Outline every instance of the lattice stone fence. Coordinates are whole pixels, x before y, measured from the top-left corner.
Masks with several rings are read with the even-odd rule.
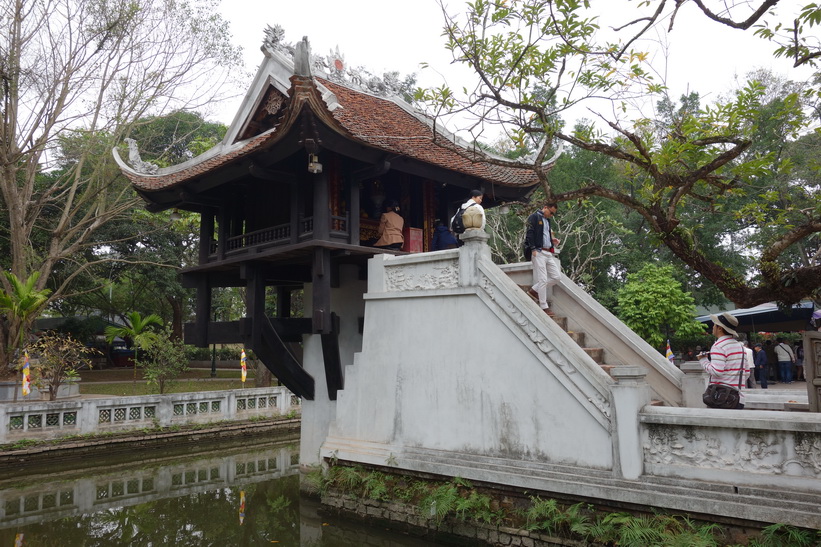
[[[0,404],[0,443],[13,442],[20,439],[50,439],[74,435],[138,429],[149,427],[182,425],[246,419],[259,416],[267,417],[288,414],[293,410],[300,411],[301,401],[286,388],[280,386],[267,388],[254,388],[238,390],[88,399],[65,401],[38,401],[22,404]]]

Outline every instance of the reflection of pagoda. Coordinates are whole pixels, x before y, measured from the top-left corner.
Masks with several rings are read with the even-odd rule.
[[[199,263],[182,272],[184,286],[197,289],[196,322],[186,326],[186,342],[199,346],[215,343],[241,343],[253,350],[282,383],[309,401],[319,395],[314,384],[323,375],[330,401],[343,386],[342,366],[351,363],[361,344],[362,301],[367,258],[384,251],[367,246],[374,238],[384,200],[398,200],[406,224],[405,252],[427,251],[436,218],[447,218],[475,187],[485,191],[485,206],[524,198],[538,183],[534,173],[526,169],[511,169],[469,159],[471,151],[440,132],[434,142],[431,123],[403,102],[389,96],[396,83],[349,74],[338,54],[326,60],[311,57],[306,38],[292,49],[281,44],[281,30],[270,30],[262,50],[266,55],[246,98],[221,144],[184,164],[150,173],[139,165],[128,167],[115,152],[120,167],[153,212],[174,208],[201,213]],[[242,286],[246,288],[247,317],[237,322],[212,323],[212,288]],[[288,318],[292,290],[306,288],[306,319]],[[264,306],[266,290],[277,291],[277,317],[265,317]]]

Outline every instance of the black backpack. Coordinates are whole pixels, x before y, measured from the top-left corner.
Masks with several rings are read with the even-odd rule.
[[[463,220],[463,213],[471,206],[476,204],[472,202],[468,207],[462,208],[461,205],[452,218],[450,223],[450,227],[451,231],[457,234],[465,233],[465,228]]]

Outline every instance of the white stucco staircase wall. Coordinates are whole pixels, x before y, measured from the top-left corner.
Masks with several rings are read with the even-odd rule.
[[[336,418],[321,452],[329,457],[351,452],[377,465],[398,459],[409,446],[429,450],[565,464],[603,470],[612,469],[617,458],[611,436],[613,410],[610,387],[615,382],[491,261],[484,240],[479,236],[459,250],[404,256],[379,255],[370,261],[362,350],[345,371],[345,389],[338,394]]]
[[[323,461],[335,459],[517,487],[528,491],[684,512],[693,515],[821,528],[821,414],[651,406],[649,400],[668,389],[651,383],[682,384],[681,372],[668,370],[668,364],[596,303],[563,279],[552,295],[557,314],[568,316],[605,349],[608,361],[619,360],[610,377],[517,287],[529,283],[529,272],[519,265],[500,268],[491,263],[485,233],[466,234],[466,245],[457,250],[395,257],[381,254],[370,261],[362,348],[345,371],[345,389],[339,392],[335,416],[318,454]],[[673,401],[683,397],[672,387],[668,398]]]

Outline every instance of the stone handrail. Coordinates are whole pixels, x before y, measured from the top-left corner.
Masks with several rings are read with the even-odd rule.
[[[254,388],[224,391],[197,392],[139,396],[85,399],[66,401],[40,401],[0,405],[0,443],[7,443],[22,439],[50,439],[80,434],[89,434],[157,427],[247,419],[256,416],[269,416],[273,414],[286,414],[300,406],[300,400],[283,386],[267,388]]]

